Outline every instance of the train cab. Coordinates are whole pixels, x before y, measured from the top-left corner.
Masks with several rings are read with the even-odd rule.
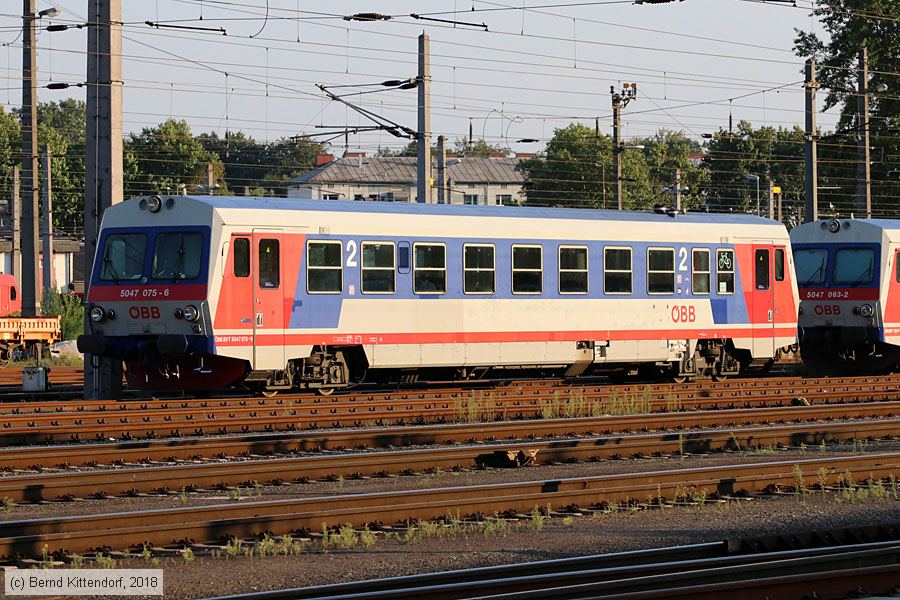
[[[900,239],[900,221],[873,219],[835,219],[804,224],[792,230],[791,239],[800,297],[800,306],[798,320],[800,349],[804,363],[814,372],[847,372],[876,373],[894,370],[900,360]]]

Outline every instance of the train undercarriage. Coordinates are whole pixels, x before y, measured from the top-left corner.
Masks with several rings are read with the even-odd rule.
[[[242,381],[243,386],[267,395],[281,390],[310,389],[326,395],[338,390],[352,388],[364,383],[379,386],[407,385],[430,382],[438,383],[473,381],[489,379],[544,378],[576,379],[583,377],[606,376],[616,381],[639,380],[682,382],[707,379],[719,380],[744,374],[767,372],[775,362],[774,358],[753,359],[749,351],[735,348],[729,340],[701,340],[685,345],[694,352],[683,351],[679,360],[631,363],[615,362],[605,363],[542,365],[431,367],[401,369],[370,368],[363,348],[359,346],[329,346],[315,347],[310,357],[291,360],[287,370],[271,371],[251,371]]]
[[[880,341],[880,329],[873,327],[812,327],[800,329],[800,348],[801,358],[808,372],[813,375],[884,374],[897,371],[900,364],[900,347]]]

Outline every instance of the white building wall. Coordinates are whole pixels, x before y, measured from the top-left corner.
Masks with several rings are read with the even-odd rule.
[[[392,193],[395,201],[415,201],[418,189],[413,185],[386,184],[382,185],[364,184],[327,184],[315,185],[306,184],[296,187],[288,188],[287,198],[306,199],[356,199],[360,195],[364,201],[374,195],[383,198]],[[477,196],[477,205],[498,205],[498,195],[503,197],[502,204],[519,204],[524,198],[521,186],[516,184],[505,184],[463,183],[451,182],[450,203],[463,205],[466,195]],[[437,202],[437,189],[433,193],[433,201]]]
[[[74,255],[70,253],[54,253],[53,269],[54,285],[56,289],[62,290],[66,289],[68,284],[74,280]],[[12,264],[12,253],[8,252],[0,252],[0,272],[7,274],[13,273]],[[42,282],[43,257],[39,254],[39,282]]]

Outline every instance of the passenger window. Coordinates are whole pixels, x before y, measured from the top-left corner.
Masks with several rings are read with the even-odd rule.
[[[717,250],[717,290],[718,294],[734,294],[734,250]]]
[[[514,294],[542,294],[542,246],[517,246],[513,245],[512,250],[512,290]]]
[[[770,268],[770,255],[768,250],[764,249],[757,249],[755,252],[755,286],[757,290],[769,290]]]
[[[307,246],[307,289],[309,293],[341,293],[343,288],[342,281],[342,241],[308,241]]]
[[[248,238],[235,238],[233,246],[234,248],[234,261],[233,268],[235,277],[244,278],[249,276],[250,272],[250,243]]]
[[[495,248],[491,245],[482,245],[466,244],[463,249],[464,255],[464,293],[469,294],[492,294],[495,290]]]
[[[441,294],[446,293],[446,247],[442,244],[417,244],[413,245],[414,262],[413,266],[414,276],[414,291],[418,294]]]
[[[395,259],[394,244],[390,242],[362,242],[362,271],[361,280],[362,292],[366,294],[390,294],[395,292]]]
[[[604,294],[632,294],[632,250],[629,248],[604,248]]]
[[[260,239],[258,248],[259,286],[261,288],[274,289],[279,287],[280,283],[280,248],[278,239]]]
[[[674,249],[648,249],[648,264],[647,277],[648,293],[653,294],[669,294],[674,293],[675,285],[675,253]]]
[[[707,249],[694,249],[692,252],[692,290],[693,294],[710,294],[710,276],[711,272],[710,265],[710,251]]]
[[[17,297],[17,288],[13,285],[10,289],[10,299],[11,301],[15,301]]]
[[[574,247],[560,246],[559,251],[559,293],[564,294],[584,294],[588,292],[589,273],[588,268],[588,247]]]
[[[784,249],[779,248],[775,250],[775,277],[776,281],[784,281],[785,257],[785,253]]]
[[[896,280],[899,284],[900,282],[900,252],[898,252],[895,256],[895,262],[896,268],[895,266],[896,276]]]

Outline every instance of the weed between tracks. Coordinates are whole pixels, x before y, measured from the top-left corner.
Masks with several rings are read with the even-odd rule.
[[[639,391],[621,393],[614,391],[609,396],[596,399],[587,399],[581,390],[570,390],[562,392],[557,390],[539,400],[539,414],[542,419],[572,418],[609,415],[620,416],[649,413],[652,406],[650,386],[645,386]],[[458,397],[455,401],[455,417],[458,422],[488,422],[505,419],[507,415],[502,407],[498,407],[495,400],[481,391],[469,391],[468,396]],[[674,394],[666,399],[666,408],[670,411],[682,410],[682,402]]]

